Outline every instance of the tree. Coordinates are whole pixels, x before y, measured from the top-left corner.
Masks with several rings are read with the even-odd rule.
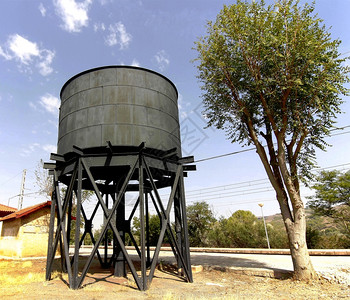
[[[44,196],[49,200],[51,200],[53,190],[54,190],[53,182],[53,178],[49,174],[48,170],[43,168],[44,163],[41,159],[34,172],[36,179],[36,184],[39,190],[38,193]],[[90,197],[95,193],[90,190],[83,190],[81,194],[81,199],[82,203],[86,201],[89,201]],[[75,236],[75,225],[76,223],[74,219],[71,222],[70,239],[70,243],[73,244]],[[76,206],[76,195],[77,194],[73,193],[72,206],[72,216],[75,216],[77,211]],[[62,187],[60,190],[61,199],[63,199],[66,192],[66,187]],[[81,213],[81,220],[80,228],[84,228],[84,219]]]
[[[330,217],[337,223],[340,225],[343,234],[345,234],[350,244],[350,170],[344,173],[334,170],[332,171],[322,171],[316,179],[316,183],[312,187],[315,191],[315,195],[308,198],[311,200],[306,204],[313,210],[316,215],[320,215]]]
[[[309,249],[316,249],[318,244],[319,244],[320,238],[320,234],[318,230],[317,229],[313,229],[311,226],[307,226],[306,231],[306,239],[307,245]]]
[[[49,174],[48,170],[43,168],[43,164],[44,164],[43,160],[40,160],[34,172],[36,180],[36,184],[39,190],[38,192],[39,194],[44,196],[50,200],[52,195],[53,189],[53,184],[51,176]]]
[[[50,177],[48,170],[43,168],[44,163],[41,159],[34,172],[36,180],[36,184],[39,190],[38,193],[46,197],[50,200],[51,200],[52,193],[54,189],[53,184],[53,179],[51,175]],[[89,201],[90,197],[94,194],[94,192],[90,190],[83,190],[81,195],[81,199],[82,203],[86,201]],[[62,187],[60,191],[61,197],[62,198],[64,197],[66,189],[66,187]],[[75,207],[75,200],[76,196],[73,192],[73,204]]]
[[[188,226],[189,240],[190,246],[197,247],[208,246],[208,234],[211,228],[215,221],[214,215],[212,211],[209,206],[209,204],[203,201],[204,202],[197,202],[187,207],[187,214]]]
[[[149,219],[148,223],[149,229],[149,245],[152,246],[156,246],[158,241],[161,229],[161,221],[158,215],[149,215]],[[133,234],[136,240],[140,242],[140,229],[141,225],[140,220],[138,217],[134,217],[133,220]],[[166,235],[164,239],[164,243],[170,242],[169,241],[167,235]]]
[[[266,239],[263,225],[253,213],[249,211],[239,210],[232,214],[232,216],[225,220],[222,224],[222,228],[221,228],[225,235],[227,244],[226,247],[245,248],[259,248],[266,247]]]
[[[106,230],[105,236],[108,236],[107,237],[107,244],[111,244],[111,243],[113,240],[113,231],[108,227],[107,232]],[[102,230],[104,226],[103,224],[102,224],[99,229],[95,230],[93,234],[94,236],[95,241],[97,241],[100,237]],[[104,244],[105,240],[105,237],[102,240],[102,244]],[[87,237],[89,236],[88,234]]]
[[[305,208],[300,193],[300,179],[305,181],[313,176],[310,171],[315,164],[315,148],[324,150],[327,145],[324,140],[335,121],[336,114],[340,112],[341,94],[347,95],[348,91],[343,85],[349,81],[348,75],[349,68],[343,65],[345,59],[340,59],[338,49],[340,40],[333,40],[320,19],[314,15],[314,4],[300,7],[298,1],[290,0],[278,0],[272,5],[266,6],[263,0],[250,2],[238,0],[236,4],[225,6],[217,16],[216,22],[207,22],[207,35],[199,39],[196,44],[199,78],[202,83],[203,99],[208,126],[215,126],[226,131],[230,140],[246,146],[253,144],[276,193],[276,197],[280,207],[288,237],[294,269],[294,274],[297,279],[306,280],[317,277],[308,254],[305,236],[306,228]]]
[[[227,219],[221,218],[213,224],[208,234],[210,246],[218,247],[241,248],[266,248],[267,246],[266,236],[263,224],[263,220],[258,218],[252,213],[250,211],[238,210]],[[282,222],[272,221],[267,224],[268,234],[271,248],[284,248],[288,247],[287,236]]]
[[[282,249],[288,248],[289,244],[288,243],[288,238],[286,232],[285,227],[282,221],[274,221],[274,220],[268,223],[267,222],[267,227],[270,244],[271,248],[275,248]],[[266,242],[265,240],[265,244],[266,246]]]

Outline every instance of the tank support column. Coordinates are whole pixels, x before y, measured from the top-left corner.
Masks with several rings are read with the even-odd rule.
[[[115,267],[114,276],[119,277],[126,277],[126,262],[125,257],[120,246],[118,244],[116,240],[115,238],[115,251],[116,249],[115,256],[116,260],[115,261]],[[124,244],[125,244],[125,234],[126,230],[125,223],[126,223],[125,216],[125,195],[123,195],[121,200],[117,208],[116,219],[116,224],[118,224],[119,234]]]

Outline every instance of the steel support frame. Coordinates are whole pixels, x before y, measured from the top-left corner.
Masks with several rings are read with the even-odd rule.
[[[191,266],[187,226],[186,207],[183,180],[183,162],[166,160],[147,155],[141,146],[139,152],[127,156],[129,169],[113,200],[113,207],[108,210],[107,201],[102,200],[104,195],[100,190],[91,170],[94,166],[94,157],[85,154],[81,151],[77,151],[75,158],[65,162],[60,161],[57,167],[53,170],[54,176],[54,185],[55,189],[52,198],[46,274],[46,280],[50,280],[54,258],[59,242],[61,250],[61,259],[62,271],[67,271],[69,287],[76,290],[81,287],[92,261],[96,254],[102,266],[102,259],[98,250],[108,229],[112,229],[118,251],[114,274],[121,277],[126,275],[125,266],[126,262],[139,290],[147,290],[152,282],[165,234],[167,234],[179,268],[179,276],[188,282],[193,282]],[[149,200],[151,200],[160,219],[161,229],[157,244],[152,257],[150,251],[148,218]],[[97,198],[97,203],[90,220],[86,216],[81,202],[82,184],[83,180],[89,181]],[[159,170],[171,170],[171,192],[165,208],[158,192],[157,181],[154,177]],[[123,203],[127,189],[131,179],[135,174],[138,178],[138,198],[128,220],[125,220],[125,213]],[[71,225],[72,194],[74,190],[77,197],[77,208],[74,247],[74,252],[71,260],[69,256],[69,229]],[[81,271],[79,269],[79,251],[86,233],[91,236],[94,247]],[[106,220],[102,228],[100,237],[96,241],[93,236],[91,225],[96,212],[100,205],[102,209]],[[141,271],[138,273],[125,246],[125,240],[124,236],[127,231],[141,260]],[[140,248],[137,244],[129,228],[124,225],[130,223],[138,207],[140,212]],[[71,178],[63,199],[61,199],[59,187],[59,174],[63,174],[66,170],[70,170]],[[173,207],[175,214],[175,236],[172,230],[170,222],[170,213]],[[82,238],[80,240],[80,215],[82,215],[86,225]],[[55,212],[57,216],[57,226],[54,226]],[[114,157],[110,157],[104,161],[112,162]],[[118,216],[115,223],[111,222],[113,217]],[[121,159],[120,154],[117,161]],[[66,220],[68,211],[68,220]]]

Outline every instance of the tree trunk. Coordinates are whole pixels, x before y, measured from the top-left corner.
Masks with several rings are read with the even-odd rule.
[[[288,236],[294,270],[294,279],[301,280],[305,281],[310,280],[317,278],[317,275],[312,265],[307,246],[306,239],[306,223],[305,210],[304,206],[294,209],[294,221],[292,221],[287,216],[287,220],[284,215],[283,216]]]
[[[267,142],[270,156],[270,163],[264,148],[260,143],[250,120],[247,124],[251,138],[255,145],[259,156],[262,162],[269,179],[276,192],[276,196],[279,203],[288,237],[292,260],[294,268],[294,275],[295,279],[307,281],[318,277],[311,262],[306,243],[306,222],[305,209],[299,193],[299,183],[297,177],[293,180],[288,171],[285,159],[285,155],[283,143],[284,138],[280,134],[276,133],[276,138],[278,142],[278,156],[276,157],[274,146],[272,142],[269,126],[267,123],[267,132],[264,136]],[[296,171],[296,161],[293,161],[294,166]],[[291,208],[288,202],[288,197],[292,205]]]

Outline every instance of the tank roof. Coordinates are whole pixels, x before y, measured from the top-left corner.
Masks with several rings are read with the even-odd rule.
[[[123,68],[132,69],[149,72],[149,73],[153,73],[163,78],[169,82],[174,88],[176,92],[176,93],[178,97],[178,91],[175,85],[170,79],[163,75],[155,71],[148,69],[134,66],[122,65],[110,65],[106,66],[98,67],[86,70],[79,73],[72,77],[65,83],[61,89],[60,93],[60,97],[62,98],[62,94],[67,85],[76,78],[88,73],[95,71],[111,68]]]

